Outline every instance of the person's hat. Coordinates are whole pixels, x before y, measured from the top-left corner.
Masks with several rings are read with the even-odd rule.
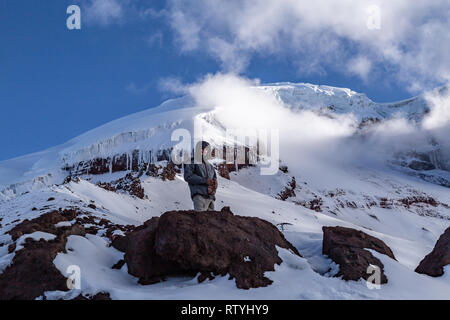
[[[203,141],[201,142],[202,150],[203,150],[211,145],[207,142],[205,141]]]

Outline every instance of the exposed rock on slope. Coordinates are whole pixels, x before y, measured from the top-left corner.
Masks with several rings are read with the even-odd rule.
[[[126,248],[125,260],[128,266],[129,273],[139,278],[141,284],[149,284],[157,282],[170,275],[188,274],[193,275],[200,273],[199,282],[218,274],[224,276],[229,273],[230,278],[235,278],[237,287],[243,289],[253,288],[270,285],[272,281],[264,276],[265,271],[274,271],[274,265],[282,263],[275,246],[288,249],[299,256],[298,251],[288,242],[277,228],[268,222],[259,218],[235,216],[227,206],[219,212],[174,211],[165,213],[159,218],[153,218],[127,235],[127,241],[122,241]]]
[[[20,236],[38,231],[50,233],[56,236],[55,240],[46,241],[42,239],[40,241],[36,241],[30,238],[26,239],[22,249],[16,251],[16,253],[10,266],[6,268],[0,276],[0,300],[27,300],[34,299],[44,294],[45,291],[52,291],[56,290],[67,291],[67,280],[54,266],[53,261],[59,252],[65,252],[65,247],[68,235],[85,235],[85,230],[81,225],[77,224],[57,228],[55,224],[59,222],[68,221],[68,217],[65,217],[56,211],[54,211],[32,220],[26,220],[12,229],[10,233],[14,241],[17,240]]]
[[[122,153],[111,157],[103,158],[96,158],[86,161],[82,161],[76,164],[70,166],[66,164],[62,169],[70,173],[70,176],[76,176],[86,174],[91,174],[95,175],[98,174],[111,173],[130,170],[136,172],[150,170],[151,165],[158,161],[169,161],[170,157],[171,149],[162,149],[155,153],[154,151],[150,150],[146,151],[144,157],[144,151],[135,149],[130,153]],[[142,159],[151,159],[151,163]]]
[[[345,280],[358,280],[362,278],[366,280],[371,276],[367,272],[368,265],[374,265],[379,267],[382,272],[381,277],[381,283],[387,283],[388,280],[384,273],[384,266],[380,260],[374,256],[367,249],[371,249],[395,259],[394,255],[390,248],[382,241],[361,231],[343,227],[323,227],[324,236],[323,241],[323,253],[329,256],[335,263],[339,264],[340,268],[339,272],[336,276],[341,276]]]
[[[444,266],[449,265],[450,263],[450,228],[448,228],[441,236],[437,242],[432,252],[425,257],[420,263],[415,271],[422,274],[426,274],[430,276],[437,277],[444,275]]]
[[[227,165],[228,164],[223,163],[221,164],[219,164],[217,169],[220,176],[228,180],[230,180],[230,171]]]
[[[292,178],[288,185],[278,194],[277,198],[284,201],[291,197],[295,197],[295,193],[296,183],[295,177],[292,177]]]
[[[123,178],[121,178],[115,181],[104,183],[98,183],[97,185],[102,188],[109,191],[118,192],[119,190],[127,193],[138,198],[143,199],[145,198],[145,192],[142,187],[140,179],[137,177],[135,177],[130,173]]]
[[[7,233],[11,235],[14,242],[20,237],[25,234],[30,234],[39,231],[54,234],[56,235],[58,231],[56,224],[60,222],[69,221],[75,218],[79,213],[76,211],[69,210],[65,210],[61,212],[55,211],[48,212],[34,219],[30,220],[27,219],[18,224]]]

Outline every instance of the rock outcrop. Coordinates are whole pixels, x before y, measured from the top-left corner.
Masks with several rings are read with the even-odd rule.
[[[103,158],[99,157],[69,165],[66,164],[62,169],[70,173],[68,174],[74,177],[85,174],[102,174],[112,172],[110,173],[132,170],[130,171],[137,172],[143,170],[151,164],[160,161],[170,161],[170,156],[172,149],[162,149],[155,152],[154,150],[139,150],[135,149],[130,153],[117,154],[111,157]],[[142,159],[150,159],[150,161],[145,161]]]
[[[98,183],[97,186],[109,191],[115,192],[119,192],[119,191],[127,193],[132,196],[142,199],[146,198],[145,197],[145,191],[142,186],[139,177],[135,177],[132,173],[128,173],[125,177],[119,179],[111,182],[102,183]]]
[[[174,211],[163,214],[160,218],[155,217],[145,223],[128,234],[125,239],[116,240],[117,247],[125,248],[125,260],[127,264],[129,273],[139,278],[140,284],[150,284],[163,280],[166,276],[177,275],[189,275],[193,276],[200,273],[199,281],[219,275],[224,276],[228,274],[230,279],[234,278],[238,288],[245,289],[260,287],[269,285],[273,282],[264,276],[265,271],[274,271],[274,265],[283,263],[277,252],[276,246],[290,250],[295,254],[300,255],[295,247],[290,244],[276,227],[267,221],[258,218],[237,216],[232,213],[229,208],[225,207],[219,212]]]
[[[9,231],[7,233],[11,235],[12,240],[15,241],[20,237],[25,234],[30,234],[39,231],[54,234],[56,235],[58,231],[56,224],[60,222],[69,221],[75,218],[78,214],[80,213],[74,210],[65,210],[60,212],[58,211],[52,211],[45,213],[38,217],[34,219],[30,220],[27,219],[23,221],[15,226]]]
[[[371,276],[367,271],[369,266],[372,265],[379,267],[381,271],[381,284],[387,283],[388,280],[384,273],[384,266],[380,260],[374,256],[367,249],[371,249],[394,259],[396,259],[391,249],[382,241],[361,231],[343,227],[323,227],[324,236],[323,241],[323,253],[339,265],[339,272],[336,276],[341,277],[345,280],[358,280],[362,278],[366,280]]]
[[[444,275],[444,267],[450,264],[450,226],[440,237],[431,253],[426,256],[415,270],[417,272],[422,274],[426,274],[430,276],[437,277]]]
[[[160,176],[164,180],[173,180],[176,173],[179,173],[180,165],[175,165],[172,161],[172,154],[173,148],[165,148],[167,149],[149,150],[136,149],[129,153],[119,153],[113,156],[107,157],[94,157],[91,159],[70,164],[66,163],[61,169],[66,171],[71,178],[87,174],[95,175],[127,171],[131,171],[135,173]],[[223,173],[226,179],[227,174],[226,171],[230,172],[244,168],[255,164],[259,151],[246,147],[242,150],[243,156],[238,165],[233,164],[237,158],[238,147],[224,145],[221,155],[213,150],[212,155],[228,161],[220,169],[219,173]],[[166,162],[170,165],[159,165],[160,162]],[[231,160],[229,159],[231,154]]]
[[[36,241],[30,238],[26,239],[22,249],[17,250],[10,266],[8,266],[0,276],[0,300],[31,300],[43,295],[45,291],[52,291],[56,290],[67,291],[67,280],[54,265],[53,261],[59,252],[65,252],[65,248],[68,236],[73,235],[85,236],[85,231],[82,225],[76,223],[70,226],[55,227],[56,223],[69,220],[57,211],[52,211],[32,220],[26,220],[16,226],[9,232],[14,241],[23,235],[39,231],[51,233],[57,237],[54,240],[46,241],[42,239],[40,241]]]
[[[224,178],[228,180],[230,180],[230,172],[229,167],[226,163],[222,163],[218,165],[217,170],[219,175]]]
[[[277,196],[277,198],[283,201],[284,201],[291,197],[296,197],[295,190],[297,186],[295,177],[292,177],[291,181],[288,184]]]

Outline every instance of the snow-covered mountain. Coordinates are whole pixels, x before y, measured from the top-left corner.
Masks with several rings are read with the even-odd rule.
[[[371,100],[364,94],[358,93],[346,88],[341,88],[301,83],[300,84],[286,83],[277,83],[260,87],[261,90],[270,92],[286,104],[293,109],[310,109],[331,114],[335,113],[340,114],[354,114],[360,122],[369,119],[386,119],[390,118],[397,113],[404,113],[409,118],[419,120],[423,118],[424,114],[428,112],[429,108],[424,98],[420,96],[400,102],[390,103],[376,103]]]
[[[51,149],[18,158],[0,162],[0,274],[13,264],[14,258],[26,237],[51,240],[51,234],[37,231],[14,241],[8,232],[26,219],[34,219],[49,211],[77,210],[85,214],[84,227],[93,231],[84,237],[72,235],[68,238],[65,253],[59,252],[53,262],[55,267],[66,277],[68,265],[78,265],[82,271],[80,290],[46,292],[42,297],[54,299],[106,292],[114,299],[268,299],[365,299],[450,298],[450,268],[440,277],[434,278],[414,272],[420,261],[433,249],[438,238],[450,224],[450,154],[446,140],[432,130],[423,130],[422,125],[433,112],[434,107],[425,95],[395,103],[375,103],[366,96],[347,89],[307,84],[277,83],[248,88],[250,99],[246,96],[245,105],[250,109],[250,113],[228,101],[221,105],[202,100],[194,94],[167,101],[160,106],[113,121]],[[126,265],[119,269],[110,269],[124,255],[109,245],[113,235],[121,235],[127,226],[136,226],[167,211],[189,209],[193,206],[180,168],[170,166],[171,150],[177,142],[170,140],[175,129],[185,129],[192,133],[200,125],[206,138],[216,146],[231,144],[225,129],[242,126],[242,122],[261,127],[270,124],[280,129],[280,170],[274,175],[260,175],[262,165],[245,166],[234,172],[232,164],[220,179],[216,207],[230,206],[236,215],[259,217],[282,227],[284,235],[299,251],[304,258],[295,257],[287,251],[279,250],[284,263],[265,275],[275,282],[271,286],[248,291],[237,289],[233,282],[221,277],[199,284],[195,279],[184,277],[171,278],[165,282],[147,286],[137,285],[137,279],[128,274]],[[384,241],[392,250],[397,260],[375,253],[384,265],[389,282],[378,290],[369,290],[364,281],[345,281],[334,276],[340,268],[322,253],[322,226],[343,226],[363,231]],[[433,92],[439,97],[449,93],[445,86]],[[399,133],[397,126],[406,128]],[[75,219],[69,223],[81,222]]]

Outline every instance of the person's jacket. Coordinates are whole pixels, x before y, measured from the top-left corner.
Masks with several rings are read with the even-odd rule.
[[[200,164],[193,163],[185,165],[184,170],[184,179],[189,185],[191,197],[192,198],[196,195],[200,195],[211,198],[215,200],[215,195],[208,195],[208,190],[207,179],[215,179],[217,182],[217,177],[216,172],[213,166],[207,161]]]

